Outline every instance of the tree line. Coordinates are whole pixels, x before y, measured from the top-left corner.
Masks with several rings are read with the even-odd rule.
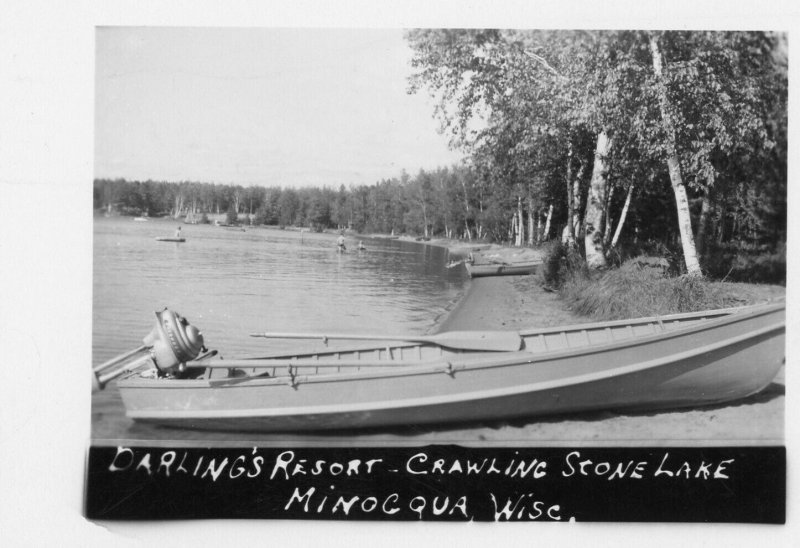
[[[487,215],[481,215],[482,197],[473,170],[465,165],[420,171],[414,177],[404,172],[398,177],[381,180],[373,185],[359,186],[284,188],[277,186],[247,186],[192,182],[138,181],[99,179],[94,180],[94,206],[96,210],[134,215],[170,216],[176,219],[189,218],[200,220],[203,214],[225,215],[234,220],[241,218],[258,225],[296,226],[322,230],[329,228],[346,228],[362,232],[409,234],[428,236],[438,235],[455,238],[484,238],[487,234],[487,223],[498,241],[504,239]]]
[[[98,211],[131,215],[169,216],[176,219],[191,219],[198,221],[205,215],[224,215],[232,221],[242,220],[257,225],[308,227],[317,230],[345,228],[364,233],[407,234],[424,237],[438,236],[467,239],[488,239],[501,242],[511,238],[511,227],[508,221],[513,199],[502,187],[493,188],[470,166],[462,165],[427,170],[421,169],[413,177],[404,171],[397,177],[380,180],[372,185],[357,186],[285,188],[277,186],[218,184],[186,181],[180,182],[98,179],[94,180],[94,208]],[[528,243],[546,239],[550,233],[552,213],[539,211],[539,235]]]

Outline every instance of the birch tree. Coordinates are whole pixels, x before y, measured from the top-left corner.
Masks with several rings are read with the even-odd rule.
[[[608,168],[608,159],[611,143],[606,131],[601,131],[597,138],[592,176],[584,221],[584,243],[587,264],[592,268],[601,268],[607,266],[603,244],[603,234]]]
[[[672,118],[672,112],[673,108],[668,97],[663,75],[663,60],[657,33],[650,33],[649,42],[652,58],[653,69],[656,77],[656,86],[662,123],[665,135],[667,156],[667,164],[672,187],[674,193],[678,219],[678,223],[685,263],[688,274],[696,276],[702,276],[702,272],[696,251],[686,190],[681,173],[680,163],[677,154],[675,130]]]

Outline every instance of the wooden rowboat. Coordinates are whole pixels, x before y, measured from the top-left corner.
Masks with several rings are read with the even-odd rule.
[[[490,276],[517,275],[525,275],[535,273],[542,263],[540,260],[533,262],[505,263],[484,263],[476,264],[468,262],[464,263],[468,273],[472,278]]]
[[[181,238],[171,237],[158,237],[154,238],[158,241],[165,242],[173,242],[182,243],[186,241],[185,238],[179,237]]]
[[[140,367],[119,380],[118,385],[129,418],[187,428],[265,431],[302,431],[504,419],[603,409],[656,409],[708,405],[740,399],[761,391],[772,381],[784,362],[785,302],[759,306],[515,332],[466,332],[407,337],[401,341],[368,342],[320,351],[265,354],[257,358],[223,359],[209,355],[183,363],[166,373],[151,366]],[[309,338],[304,334],[258,334],[266,337]],[[196,340],[199,332],[191,325],[188,340]]]

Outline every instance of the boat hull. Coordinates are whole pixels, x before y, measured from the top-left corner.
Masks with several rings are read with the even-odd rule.
[[[535,273],[541,265],[541,261],[536,263],[486,264],[475,264],[465,263],[468,273],[472,278],[479,277],[517,275],[526,275]]]
[[[671,331],[575,348],[512,352],[466,353],[399,367],[351,368],[331,372],[297,368],[293,375],[220,379],[142,379],[134,376],[118,383],[130,418],[187,428],[268,431],[303,431],[368,428],[508,419],[604,409],[658,409],[710,405],[745,398],[768,386],[784,363],[785,307],[773,306],[711,319]]]
[[[157,236],[156,241],[165,242],[171,242],[182,243],[186,241],[185,238],[165,237],[158,237]]]

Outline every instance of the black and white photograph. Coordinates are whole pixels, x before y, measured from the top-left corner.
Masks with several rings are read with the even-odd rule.
[[[98,393],[92,397],[92,444],[119,447],[109,465],[139,475],[157,474],[132,446],[203,446],[391,447],[454,444],[476,447],[738,446],[783,444],[786,224],[787,36],[777,32],[532,30],[518,29],[262,29],[110,27],[97,29],[92,362]],[[573,453],[560,465],[570,472],[575,460],[596,477],[613,477],[615,464]],[[366,518],[382,514],[361,508],[365,495],[332,501],[329,513]],[[306,510],[320,486],[292,490],[284,510],[296,503],[309,518],[329,515]],[[193,475],[238,474],[222,457],[200,464]],[[708,466],[685,460],[666,473],[694,477]],[[524,474],[536,466],[521,452],[516,463],[497,465]],[[470,473],[459,459],[437,467],[444,476]],[[382,518],[425,517],[399,503]],[[443,516],[477,517],[465,505]],[[637,474],[634,464],[619,464],[618,475]],[[483,458],[466,459],[481,476]],[[737,519],[692,512],[698,519]]]
[[[477,18],[463,24],[405,16],[366,25],[347,18],[255,20],[103,18],[80,26],[83,82],[90,98],[69,114],[84,127],[77,208],[42,174],[5,186],[10,196],[48,197],[44,224],[18,211],[4,219],[4,248],[23,257],[20,278],[44,275],[43,283],[11,285],[13,362],[23,364],[23,377],[9,395],[13,460],[21,467],[41,421],[58,430],[78,420],[84,455],[69,455],[70,502],[95,541],[152,537],[150,527],[183,532],[188,524],[316,530],[317,535],[399,532],[421,521],[441,541],[479,525],[485,542],[512,526],[558,538],[558,529],[608,523],[640,535],[646,526],[749,527],[740,542],[764,527],[784,541],[791,518],[792,405],[786,391],[791,364],[790,245],[790,23],[775,16],[715,23],[705,10],[699,20],[605,19]],[[22,415],[28,389],[39,392],[54,420]],[[59,242],[52,254],[13,241],[20,232]],[[41,462],[64,460],[57,433]],[[69,294],[75,306],[47,295]],[[59,227],[74,216],[78,228]]]

